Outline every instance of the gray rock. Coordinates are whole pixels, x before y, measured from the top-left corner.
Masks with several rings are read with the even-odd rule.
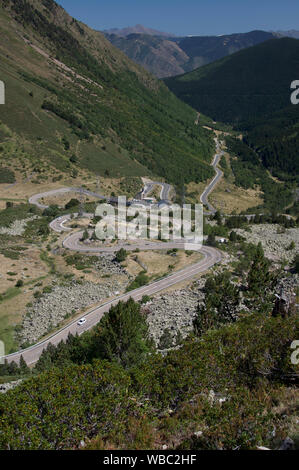
[[[156,296],[151,301],[146,304],[144,308],[147,314],[147,322],[149,327],[150,335],[158,348],[160,340],[166,329],[168,330],[172,338],[172,346],[176,346],[176,337],[179,332],[184,339],[193,329],[193,321],[196,315],[198,303],[203,301],[204,295],[201,290],[205,283],[205,281],[202,277],[197,283],[194,289],[188,288],[173,292]]]
[[[20,379],[20,380],[12,382],[11,382],[4,384],[0,384],[0,393],[6,393],[8,391],[13,389],[19,385],[22,381],[22,379]]]
[[[294,450],[295,448],[295,444],[293,440],[289,437],[287,437],[283,442],[279,448],[279,450]]]
[[[1,227],[0,230],[0,234],[5,234],[13,236],[22,236],[26,229],[27,225],[27,224],[36,219],[40,217],[35,215],[29,218],[21,220],[16,220],[8,227]]]
[[[285,260],[288,262],[292,262],[296,253],[299,249],[299,229],[295,228],[285,229],[281,234],[279,231],[279,226],[276,224],[259,224],[255,225],[250,225],[250,232],[243,229],[234,230],[246,239],[247,242],[256,244],[261,242],[265,253],[265,256],[273,261],[279,262]],[[287,250],[293,240],[295,244],[295,250]]]
[[[22,329],[18,334],[18,339],[21,345],[25,342],[32,344],[40,338],[51,331],[56,327],[66,318],[92,305],[110,297],[112,292],[124,292],[129,282],[127,276],[118,276],[117,279],[110,279],[103,283],[99,284],[88,282],[78,282],[74,280],[66,285],[59,285],[54,282],[52,292],[47,294],[43,294],[41,298],[37,299],[33,305],[23,318],[22,325]]]

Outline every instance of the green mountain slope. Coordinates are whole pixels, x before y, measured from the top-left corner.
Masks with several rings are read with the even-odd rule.
[[[5,0],[0,7],[0,78],[6,84],[6,104],[1,110],[1,119],[3,131],[2,160],[12,155],[11,145],[18,149],[22,146],[21,156],[36,159],[37,163],[45,160],[47,164],[66,171],[70,169],[70,157],[75,154],[78,165],[101,174],[108,171],[114,176],[151,174],[166,178],[169,182],[178,183],[184,173],[186,181],[201,181],[211,175],[210,162],[213,146],[212,138],[206,130],[194,125],[196,113],[170,93],[165,86],[132,62],[106,40],[104,36],[72,18],[52,0]]]
[[[284,38],[269,41],[248,49],[239,52],[214,63],[185,75],[165,80],[169,88],[179,97],[200,111],[210,116],[214,119],[229,123],[247,134],[244,141],[257,151],[267,168],[275,172],[278,176],[285,177],[290,174],[294,177],[299,171],[298,149],[299,141],[298,126],[299,110],[298,106],[291,105],[290,98],[291,93],[290,86],[292,81],[299,77],[299,41],[295,39]]]
[[[283,109],[290,104],[290,84],[299,74],[299,63],[298,59],[299,47],[299,40],[285,38],[268,41],[251,48],[244,50],[187,74],[165,80],[166,84],[179,96],[193,106],[210,116],[220,121],[235,123],[253,118],[266,116],[270,113]]]
[[[207,64],[226,56],[230,55],[240,50],[248,48],[273,38],[273,34],[268,32],[257,30],[256,30],[245,33],[237,33],[229,35],[213,36],[198,36],[181,38],[178,42],[182,50],[190,57],[189,70],[199,66]]]

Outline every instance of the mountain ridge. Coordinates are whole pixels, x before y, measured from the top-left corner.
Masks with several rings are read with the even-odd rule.
[[[217,36],[168,37],[155,36],[143,34],[130,34],[124,37],[113,34],[105,34],[106,38],[115,46],[121,50],[131,59],[159,78],[164,78],[180,74],[194,70],[196,68],[207,64],[245,48],[250,47],[267,40],[277,38],[275,34],[263,31],[256,30],[246,33],[238,33],[229,35]]]
[[[134,26],[122,28],[114,28],[103,30],[104,35],[105,34],[116,34],[114,35],[125,37],[131,34],[143,34],[155,36],[166,37],[173,37],[177,36],[175,34],[163,32],[158,30],[146,27],[140,24],[137,24]]]
[[[299,39],[299,32],[298,30],[290,29],[292,30],[284,31],[277,31],[273,33],[277,34],[280,37],[287,37],[297,39]]]

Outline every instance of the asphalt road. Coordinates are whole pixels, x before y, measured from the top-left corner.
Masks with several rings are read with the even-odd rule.
[[[150,296],[158,292],[178,283],[192,278],[198,274],[206,271],[216,264],[220,262],[222,257],[221,253],[217,250],[211,247],[204,246],[201,250],[203,257],[201,261],[191,266],[189,266],[177,272],[143,287],[137,289],[128,293],[118,296],[104,304],[100,304],[83,315],[87,320],[85,324],[81,326],[77,325],[78,319],[75,320],[68,325],[45,340],[36,344],[31,347],[21,351],[5,356],[8,362],[19,362],[21,355],[29,365],[36,362],[45,348],[50,344],[56,345],[61,341],[66,340],[69,334],[81,334],[95,326],[109,309],[120,301],[127,301],[130,297],[137,301],[141,299],[145,295]],[[160,249],[166,249],[168,244],[164,243],[160,243]],[[150,243],[144,246],[144,249],[153,249]],[[172,246],[182,248],[182,243],[177,244],[173,243]],[[114,247],[114,251],[120,248]],[[154,249],[158,249],[157,244]],[[135,249],[132,245],[130,249]]]
[[[24,350],[5,356],[8,362],[19,362],[21,355],[29,365],[36,363],[42,352],[50,344],[57,345],[61,340],[66,340],[69,334],[81,334],[95,326],[109,309],[120,301],[126,301],[131,297],[136,301],[140,300],[144,295],[152,295],[183,281],[189,280],[198,274],[207,271],[213,266],[221,261],[222,257],[221,252],[211,247],[203,246],[200,250],[203,256],[202,260],[175,273],[169,275],[159,280],[130,292],[116,297],[103,304],[100,304],[84,314],[87,322],[80,326],[77,324],[78,318],[46,339]],[[132,251],[138,248],[141,250],[166,250],[175,248],[182,249],[197,249],[197,247],[181,241],[175,242],[156,242],[141,240],[131,244],[124,241],[121,246],[128,251]],[[70,250],[77,251],[88,254],[89,253],[114,252],[120,249],[120,245],[98,247],[87,245],[83,245],[79,242],[82,237],[82,232],[75,232],[67,236],[63,242],[63,246]],[[74,188],[61,188],[32,196],[29,200],[30,203],[35,205],[41,209],[49,207],[39,201],[40,199],[58,194],[63,194],[69,192],[77,192],[111,201],[118,198],[108,198],[84,189]],[[66,232],[71,229],[63,225],[70,220],[70,215],[64,215],[51,222],[50,227],[57,232]],[[168,183],[152,182],[151,185],[161,185],[161,199],[167,203],[171,187]],[[206,199],[208,195],[214,187],[221,175],[218,173],[202,195],[202,203],[209,205]],[[215,170],[220,172],[217,167],[222,154],[218,153],[215,157],[213,164]],[[150,188],[146,188],[147,194]],[[85,216],[91,216],[86,213]]]
[[[213,179],[205,189],[200,198],[201,203],[207,206],[209,211],[204,213],[208,214],[215,214],[216,210],[208,201],[208,197],[222,177],[223,177],[223,173],[218,167],[219,162],[224,153],[224,152],[220,150],[220,146],[218,140],[216,144],[217,148],[217,152],[215,156],[214,157],[212,165],[216,173],[215,177]]]
[[[153,181],[146,183],[146,184],[142,192],[143,198],[147,197],[147,195],[151,192],[155,185],[156,186],[160,186],[161,188],[160,196],[161,202],[169,203],[169,194],[172,186],[170,185],[171,184],[154,181]]]
[[[145,240],[143,239],[138,240],[134,239],[131,243],[126,240],[120,240],[116,245],[106,246],[96,246],[92,243],[88,244],[83,244],[79,241],[82,239],[83,231],[78,232],[74,232],[65,238],[63,242],[63,247],[69,250],[84,253],[91,253],[95,254],[106,253],[113,253],[117,251],[121,248],[125,249],[127,251],[133,251],[138,248],[140,251],[149,250],[168,250],[177,248],[178,249],[187,249],[186,247],[188,244],[188,249],[192,249],[197,251],[201,251],[202,247],[192,243],[192,240],[188,240],[182,241],[183,240],[165,242]],[[90,235],[92,235],[92,231],[90,231]]]
[[[64,224],[69,221],[73,219],[71,219],[71,214],[67,214],[59,217],[54,220],[49,224],[51,229],[57,233],[68,232],[72,230],[70,227],[65,227]],[[84,213],[83,212],[82,217],[93,218],[95,214],[88,213]],[[76,214],[73,214],[74,218],[78,217],[78,213],[74,213]]]
[[[29,198],[29,203],[35,205],[41,209],[45,209],[49,206],[40,202],[41,199],[53,196],[70,192],[74,192],[97,198],[101,200],[105,200],[108,202],[112,202],[117,203],[118,199],[117,197],[110,197],[101,195],[83,188],[63,187],[34,195]],[[150,182],[144,187],[143,193],[138,193],[143,195],[144,198],[150,192],[155,185],[161,186],[161,192],[160,197],[164,202],[168,203],[169,194],[171,187],[168,183],[154,182]]]
[[[167,184],[169,183],[164,183],[154,182],[155,185],[159,185],[161,186],[161,190],[160,197],[161,201],[166,202],[166,203],[169,202],[169,194],[171,189],[171,185]]]
[[[36,194],[29,198],[29,203],[32,204],[36,205],[36,206],[41,209],[45,209],[49,206],[39,202],[42,198],[45,198],[53,196],[60,194],[64,194],[70,192],[74,192],[79,193],[90,196],[95,197],[99,199],[104,200],[115,202],[117,202],[117,198],[111,197],[106,197],[97,193],[87,190],[83,188],[64,187],[62,188],[55,189],[42,193]]]

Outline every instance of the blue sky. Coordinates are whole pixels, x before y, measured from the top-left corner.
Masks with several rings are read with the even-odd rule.
[[[299,29],[299,0],[294,0],[55,0],[61,5],[73,16],[94,28],[100,30],[108,29],[112,27],[120,28],[137,24],[141,24],[155,29],[180,35],[209,35],[226,34],[236,32],[246,32],[254,29],[273,30]]]

